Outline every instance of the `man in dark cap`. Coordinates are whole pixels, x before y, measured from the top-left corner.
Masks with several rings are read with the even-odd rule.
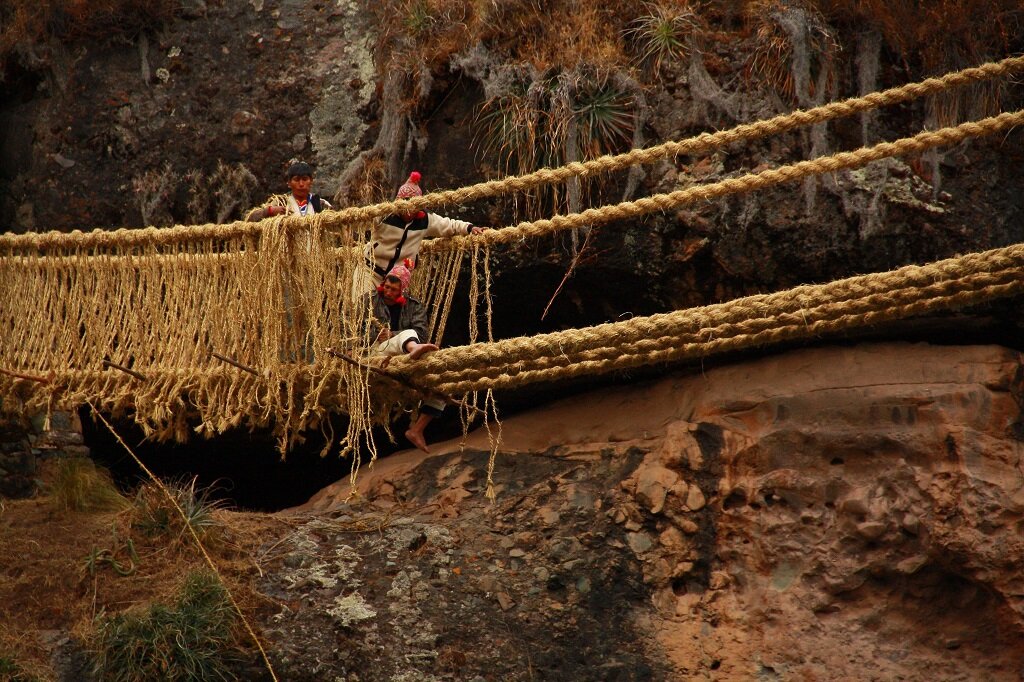
[[[269,217],[284,215],[294,215],[305,216],[312,215],[333,208],[328,202],[318,195],[311,193],[314,170],[309,164],[302,162],[295,162],[290,165],[287,172],[287,184],[290,190],[290,194],[275,195],[269,198],[264,205],[251,211],[246,217],[246,221],[257,222]]]

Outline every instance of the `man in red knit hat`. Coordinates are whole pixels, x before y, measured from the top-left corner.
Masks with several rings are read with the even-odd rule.
[[[374,319],[371,328],[378,330],[372,354],[385,356],[385,365],[390,358],[404,353],[412,359],[417,359],[426,353],[439,349],[435,344],[426,342],[428,321],[425,309],[419,301],[406,294],[414,265],[406,259],[391,269],[371,296],[370,309]],[[423,432],[434,417],[442,413],[445,403],[437,399],[424,399],[418,418],[413,422],[405,433],[406,438],[420,450],[430,453]]]
[[[383,219],[374,227],[371,244],[367,248],[366,258],[368,267],[360,269],[356,277],[356,293],[371,291],[382,282],[384,275],[403,260],[410,259],[415,265],[422,242],[425,238],[444,238],[463,235],[479,234],[489,228],[475,226],[467,222],[421,211],[392,215]],[[405,199],[423,195],[419,183],[422,176],[419,172],[413,171],[406,182],[399,189],[395,198]]]

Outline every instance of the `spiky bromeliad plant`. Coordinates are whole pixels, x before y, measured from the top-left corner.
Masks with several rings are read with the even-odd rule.
[[[148,537],[167,536],[178,540],[187,533],[185,520],[201,537],[219,526],[214,512],[224,506],[222,502],[212,498],[213,488],[197,488],[197,477],[169,482],[164,486],[174,501],[170,500],[160,487],[152,484],[143,485],[137,493],[134,505],[132,527]]]
[[[475,143],[481,155],[496,157],[500,168],[507,174],[524,174],[542,167],[556,167],[572,161],[592,159],[604,154],[619,152],[629,148],[636,122],[636,100],[633,92],[611,73],[598,67],[582,64],[570,69],[551,69],[542,73],[519,64],[505,88],[482,104],[477,113],[478,132]],[[528,196],[526,204],[527,216],[563,209],[563,191],[557,186],[549,186],[540,194]],[[578,210],[579,206],[570,201],[569,210]],[[596,180],[592,187],[599,192],[600,184]]]
[[[688,52],[690,37],[700,30],[701,23],[697,14],[690,6],[689,2],[685,1],[681,5],[663,3],[645,3],[645,13],[634,20],[625,33],[625,37],[634,43],[638,64],[649,66],[655,75],[659,73],[666,63],[682,61]]]

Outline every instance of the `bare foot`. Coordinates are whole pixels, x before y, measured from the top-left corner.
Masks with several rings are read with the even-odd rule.
[[[422,434],[409,428],[405,433],[405,437],[420,450],[428,454],[430,451]]]
[[[440,349],[437,345],[430,343],[420,343],[414,345],[412,349],[408,354],[411,360],[415,360],[428,352],[434,351]]]

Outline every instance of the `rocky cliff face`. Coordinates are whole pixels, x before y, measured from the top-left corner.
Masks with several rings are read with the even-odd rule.
[[[506,421],[495,475],[500,495],[493,506],[483,499],[486,438],[472,433],[463,451],[456,442],[441,444],[429,458],[413,453],[393,455],[361,474],[354,499],[346,481],[324,490],[297,512],[313,513],[279,548],[283,562],[266,589],[296,605],[279,613],[269,636],[286,654],[289,680],[352,670],[362,679],[670,679],[1018,679],[1024,669],[1020,528],[1024,520],[1019,353],[995,346],[943,347],[920,344],[872,344],[795,352],[694,375],[671,375],[650,384],[587,394]],[[338,646],[307,647],[308,638]]]

